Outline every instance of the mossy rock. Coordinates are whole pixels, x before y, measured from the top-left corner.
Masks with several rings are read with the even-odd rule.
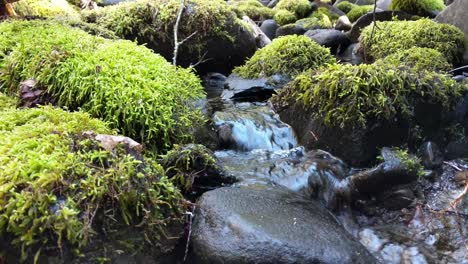
[[[178,53],[177,64],[186,67],[204,61],[196,67],[202,74],[207,71],[228,72],[235,66],[239,65],[256,51],[255,37],[250,26],[239,19],[229,6],[222,0],[187,0],[180,21],[178,32],[178,41],[188,38],[179,48]],[[118,5],[105,7],[95,11],[85,12],[85,19],[89,22],[94,22],[114,32],[118,36],[132,41],[136,39],[140,44],[144,44],[171,62],[174,54],[174,27],[180,7],[180,0],[138,0],[133,2],[122,3]]]
[[[255,21],[263,21],[267,19],[271,19],[275,15],[275,11],[273,9],[266,7],[256,0],[235,0],[227,2],[233,10],[238,16],[240,19],[244,16],[248,16],[250,18]]]
[[[374,7],[373,5],[365,5],[361,6],[354,6],[347,14],[348,17],[351,22],[355,22],[356,21],[362,16],[368,13],[373,11]]]
[[[388,56],[375,62],[376,64],[380,64],[397,67],[404,66],[412,68],[417,71],[425,71],[444,72],[448,72],[453,66],[448,63],[446,58],[443,54],[436,50],[428,48],[423,48],[415,47],[407,50],[403,50]]]
[[[298,26],[307,30],[314,29],[321,29],[332,28],[332,25],[330,20],[327,20],[327,17],[322,17],[322,19],[321,19],[314,17],[309,17],[311,18],[306,18],[298,20],[295,24]]]
[[[116,253],[106,251],[108,245],[115,242],[103,242],[119,237],[121,245],[112,249],[130,256],[144,249],[159,252],[171,243],[165,244],[164,233],[168,236],[178,236],[182,230],[181,225],[183,207],[181,194],[164,174],[163,168],[154,161],[126,145],[117,145],[112,149],[108,149],[96,137],[96,133],[115,134],[104,122],[92,118],[87,114],[78,112],[72,113],[50,107],[31,109],[5,109],[0,112],[0,132],[2,136],[0,143],[0,241],[0,256],[6,257],[6,262],[19,263],[20,259],[32,263],[33,259],[40,260],[47,256],[62,256],[69,254],[80,263],[94,260],[84,253],[90,249],[98,252],[101,259]],[[121,238],[127,228],[131,228],[134,233],[130,236]],[[180,226],[176,232],[167,228],[172,225]],[[137,239],[130,242],[130,237]],[[102,243],[95,243],[96,239]]]
[[[287,10],[278,10],[274,16],[274,19],[278,25],[285,25],[293,23],[297,20],[297,16],[294,13]]]
[[[464,33],[454,26],[446,24],[442,24],[426,19],[421,19],[416,21],[395,21],[377,22],[376,30],[371,43],[370,38],[372,34],[372,25],[364,28],[361,34],[360,40],[364,52],[368,60],[383,58],[391,54],[414,47],[431,48],[436,50],[445,55],[449,63],[457,65],[463,60],[464,44]]]
[[[424,16],[431,15],[435,15],[434,12],[438,12],[442,11],[445,7],[444,0],[392,0],[390,6],[390,10],[404,11],[413,14]]]
[[[312,6],[308,0],[280,0],[276,6],[275,7],[276,10],[286,10],[291,12],[295,14],[298,18],[305,18],[312,9]]]
[[[449,114],[458,102],[467,88],[451,79],[451,76],[432,72],[379,64],[363,64],[358,66],[346,65],[331,65],[327,68],[318,71],[309,71],[299,75],[271,100],[284,121],[291,124],[297,133],[300,142],[310,148],[320,148],[334,153],[353,165],[365,165],[374,158],[380,147],[389,146],[399,146],[405,144],[417,146],[420,139],[433,140],[444,145],[444,128],[449,126]]]
[[[90,35],[80,30],[53,22],[41,21],[7,21],[0,24],[0,90],[11,95],[17,94],[21,82],[33,78],[37,83],[35,89],[44,90],[44,103],[50,103],[73,110],[80,109],[109,123],[112,128],[116,128],[123,134],[143,143],[154,151],[163,151],[169,149],[173,143],[190,142],[192,133],[196,127],[202,124],[204,119],[200,111],[191,105],[193,101],[204,97],[203,89],[198,78],[189,70],[174,67],[147,48],[125,40],[113,41]]]
[[[236,68],[234,72],[245,78],[256,78],[270,76],[277,74],[282,74],[290,76],[294,76],[308,69],[316,69],[326,64],[334,64],[335,60],[328,49],[321,46],[305,36],[291,35],[277,38],[269,45],[256,52],[254,56],[250,59],[242,66]]]
[[[358,6],[354,4],[349,2],[350,1],[344,1],[339,3],[336,5],[336,9],[337,8],[344,12],[345,13],[347,13],[356,6]]]
[[[78,9],[70,4],[65,0],[21,0],[11,4],[16,13],[20,16],[27,17],[25,16],[42,17],[52,17],[63,16],[68,17],[79,18],[79,14]]]

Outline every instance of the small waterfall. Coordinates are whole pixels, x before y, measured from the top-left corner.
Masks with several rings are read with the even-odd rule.
[[[220,112],[216,112],[213,117],[214,123],[217,127],[228,127],[229,131],[229,140],[233,141],[236,149],[247,151],[258,149],[269,150],[287,150],[297,146],[297,140],[291,127],[279,120],[278,116],[265,104],[257,104],[243,103],[229,106],[226,110]]]

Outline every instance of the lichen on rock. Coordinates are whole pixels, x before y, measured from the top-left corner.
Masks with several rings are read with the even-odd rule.
[[[260,50],[242,66],[236,68],[234,72],[245,78],[256,78],[264,76],[271,76],[275,74],[282,74],[292,76],[298,74],[307,69],[316,69],[326,64],[334,64],[335,60],[328,49],[321,46],[308,38],[304,36],[291,35],[278,38],[274,40],[271,44]]]

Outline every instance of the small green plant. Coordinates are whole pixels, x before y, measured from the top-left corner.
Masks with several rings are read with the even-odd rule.
[[[424,166],[423,166],[420,158],[414,155],[411,155],[407,149],[403,149],[397,148],[395,149],[394,149],[396,156],[404,165],[408,170],[410,174],[416,175],[421,178],[424,174]]]
[[[424,16],[428,14],[428,12],[438,11],[442,11],[445,7],[443,0],[392,0],[390,7],[391,10],[400,10],[419,15]]]
[[[289,11],[293,13],[299,18],[304,18],[310,12],[312,8],[311,5],[308,0],[280,0],[276,6],[275,7],[276,10],[285,10]]]
[[[274,20],[276,21],[278,25],[286,25],[292,23],[294,23],[297,19],[296,15],[294,13],[287,10],[278,10],[274,16]]]
[[[3,242],[21,252],[23,260],[37,256],[47,248],[56,247],[59,252],[64,245],[78,250],[90,244],[97,235],[109,235],[116,229],[121,230],[126,227],[135,227],[134,231],[146,245],[153,247],[161,242],[161,235],[167,231],[165,225],[177,222],[181,220],[182,199],[181,194],[164,175],[164,170],[160,165],[148,158],[132,154],[124,147],[120,145],[111,151],[104,149],[101,145],[89,132],[109,134],[115,133],[103,122],[92,118],[87,114],[78,112],[72,113],[50,107],[44,107],[33,109],[5,109],[0,112],[0,132],[2,136],[0,143],[0,210],[0,234]]]
[[[365,28],[362,32],[360,41],[366,55],[375,59],[380,59],[392,54],[415,47],[428,48],[434,49],[438,51],[446,57],[448,62],[456,65],[460,63],[463,57],[465,40],[463,32],[459,29],[451,25],[438,23],[428,19],[421,19],[416,21],[397,21],[377,22],[377,26],[371,42],[373,26],[371,25]]]
[[[355,5],[347,14],[347,15],[350,21],[353,22],[357,21],[360,17],[368,13],[373,11],[374,7],[373,5],[367,5],[359,6]]]
[[[147,145],[151,149],[157,151],[167,150],[175,143],[190,142],[193,129],[204,122],[202,114],[190,103],[204,96],[203,89],[198,78],[189,70],[174,67],[163,58],[144,47],[131,42],[122,40],[114,41],[92,36],[78,29],[48,21],[8,21],[0,24],[0,90],[12,95],[17,94],[20,82],[32,78],[37,80],[38,88],[45,89],[52,103],[72,110],[81,109],[109,123],[111,127],[118,129],[121,133]]]
[[[414,47],[407,50],[404,50],[397,52],[375,62],[377,64],[392,65],[396,67],[404,66],[412,68],[418,71],[426,71],[445,72],[449,71],[452,67],[447,61],[444,55],[438,51],[430,48],[424,48]]]
[[[326,64],[334,64],[335,60],[328,49],[321,46],[305,36],[300,36],[293,35],[281,37],[276,39],[269,45],[257,51],[252,58],[247,61],[244,65],[236,68],[234,72],[245,78],[257,78],[263,76],[270,76],[279,73],[291,76],[295,76],[305,70],[310,69],[316,69]]]
[[[186,193],[190,192],[197,177],[204,176],[209,177],[213,177],[221,171],[221,169],[216,160],[213,153],[203,145],[199,145],[189,144],[191,145],[177,146],[166,154],[162,156],[160,163],[166,170],[167,175],[176,186]]]

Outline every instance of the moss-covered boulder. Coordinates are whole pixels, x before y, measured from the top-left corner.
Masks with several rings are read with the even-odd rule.
[[[429,139],[444,144],[444,129],[449,126],[448,116],[461,97],[466,88],[452,80],[450,76],[431,72],[377,64],[355,66],[347,65],[332,65],[323,70],[303,73],[283,89],[272,101],[283,120],[294,127],[300,142],[310,148],[318,148],[330,151],[353,165],[365,165],[376,156],[380,147],[407,144],[415,147],[420,139]]]
[[[276,6],[275,7],[276,10],[286,10],[291,12],[295,14],[298,18],[302,18],[306,16],[312,10],[312,6],[308,0],[280,0]]]
[[[228,2],[228,3],[233,10],[238,16],[240,19],[244,16],[248,16],[250,18],[255,21],[263,21],[274,17],[275,13],[273,9],[266,7],[257,0],[232,0]]]
[[[434,16],[445,8],[444,0],[392,0],[390,7],[391,10],[404,11],[413,14],[424,16]]]
[[[202,73],[208,71],[223,72],[229,72],[235,66],[242,64],[246,57],[250,57],[256,50],[255,36],[250,26],[240,20],[224,0],[187,0],[182,13],[178,30],[178,41],[187,40],[178,48],[177,64],[186,67],[199,63],[196,68]],[[86,18],[87,22],[94,22],[111,30],[119,37],[131,40],[137,40],[139,44],[144,44],[172,62],[174,51],[174,28],[180,7],[180,0],[138,0],[133,2],[122,3],[118,5],[102,8],[96,11],[87,12]]]
[[[395,21],[377,22],[377,26],[371,42],[372,29],[372,25],[363,29],[360,39],[364,53],[368,60],[372,59],[379,59],[402,50],[406,50],[414,47],[431,48],[436,50],[445,55],[449,63],[456,65],[460,63],[463,57],[464,47],[464,33],[454,26],[446,24],[442,24],[426,19],[421,19],[416,21]]]
[[[377,64],[381,64],[398,67],[403,66],[409,67],[415,70],[420,71],[424,71],[446,72],[451,70],[452,66],[448,63],[446,58],[443,54],[436,50],[428,48],[423,48],[415,47],[407,50],[403,50],[388,56],[375,62]]]
[[[111,148],[100,139],[99,133],[113,134],[106,124],[83,113],[71,113],[50,107],[19,110],[13,108],[1,110],[0,115],[0,169],[0,256],[9,263],[19,263],[21,259],[28,262],[51,263],[50,257],[54,256],[71,263],[94,263],[102,260],[115,261],[120,258],[144,254],[157,259],[164,250],[173,246],[176,240],[168,241],[169,236],[179,237],[181,230],[182,196],[165,175],[163,168],[128,144],[114,144]]]
[[[42,91],[43,103],[50,103],[73,110],[79,108],[109,123],[112,128],[116,128],[123,134],[143,143],[149,148],[159,151],[167,149],[174,143],[181,143],[190,141],[193,128],[203,123],[202,114],[190,103],[204,96],[202,87],[198,78],[189,70],[174,67],[147,48],[125,40],[114,41],[92,36],[80,30],[56,23],[44,21],[8,21],[0,24],[0,90],[11,95],[19,94],[20,82],[31,79],[37,83],[30,89]]]
[[[284,25],[288,24],[293,23],[297,20],[297,16],[292,12],[287,10],[279,10],[275,13],[274,18],[274,19],[278,25]]]
[[[328,49],[321,46],[305,36],[292,35],[281,37],[276,39],[269,45],[256,52],[254,56],[250,59],[242,66],[236,68],[234,72],[245,78],[256,78],[270,76],[278,73],[283,75],[294,76],[308,69],[316,69],[326,64],[334,64],[335,60]]]
[[[17,15],[22,16],[48,17],[64,16],[68,17],[79,18],[78,8],[70,4],[65,0],[21,0],[12,4],[12,6]]]
[[[347,15],[350,21],[353,22],[357,21],[360,17],[368,13],[373,11],[374,7],[373,5],[367,5],[359,6],[355,5],[347,14]]]
[[[336,7],[337,8],[344,12],[345,13],[347,13],[356,6],[355,4],[351,3],[348,1],[343,1],[335,5]]]

